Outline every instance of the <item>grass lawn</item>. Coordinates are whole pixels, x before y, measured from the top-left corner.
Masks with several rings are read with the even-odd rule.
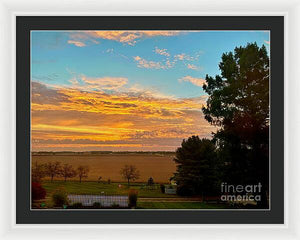
[[[138,197],[150,197],[169,198],[180,197],[175,195],[170,195],[162,193],[158,184],[155,185],[152,189],[146,186],[145,183],[132,183],[128,189],[127,183],[111,183],[111,184],[85,181],[81,183],[77,181],[66,181],[68,182],[60,181],[42,181],[42,185],[45,189],[49,198],[54,190],[60,187],[64,187],[66,191],[70,194],[82,194],[91,195],[95,194],[116,195],[127,195],[129,188],[138,190]],[[118,186],[121,185],[121,187]]]
[[[42,185],[46,190],[46,199],[34,202],[34,207],[38,207],[41,203],[45,203],[47,208],[52,208],[53,204],[51,198],[52,193],[58,188],[62,187],[70,194],[81,194],[92,195],[96,194],[115,195],[127,195],[130,188],[138,190],[138,198],[161,198],[161,200],[151,201],[152,200],[144,201],[139,201],[138,199],[137,206],[138,209],[214,209],[229,208],[229,206],[225,204],[219,204],[198,202],[183,202],[187,199],[180,199],[180,196],[161,193],[159,184],[156,184],[152,189],[147,187],[145,183],[132,183],[129,188],[126,183],[101,183],[89,181],[85,181],[81,183],[77,181],[66,181],[68,182],[60,181],[43,181]],[[174,198],[178,199],[178,202],[174,200],[169,198]]]
[[[228,205],[222,204],[213,204],[198,202],[138,202],[137,204],[137,208],[140,209],[224,209],[229,207]]]

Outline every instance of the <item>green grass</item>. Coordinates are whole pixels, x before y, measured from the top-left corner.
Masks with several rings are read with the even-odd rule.
[[[148,200],[144,201],[137,201],[137,209],[224,209],[230,207],[225,204],[218,204],[198,202],[178,202],[174,200],[169,199],[164,201],[163,199],[170,198],[180,198],[180,196],[174,195],[162,194],[158,183],[152,189],[147,187],[145,183],[132,183],[129,188],[126,183],[101,183],[90,181],[85,181],[81,183],[77,181],[66,181],[68,182],[60,181],[43,181],[42,185],[46,190],[47,194],[46,199],[34,202],[34,207],[39,207],[41,203],[45,203],[47,208],[52,208],[53,204],[51,198],[52,193],[58,188],[62,187],[70,194],[81,194],[92,195],[96,194],[115,195],[127,195],[130,188],[138,190],[138,199],[142,198],[162,198],[161,200],[152,202]]]
[[[213,204],[198,202],[138,202],[137,204],[137,208],[140,209],[223,209],[228,208],[228,205],[222,204]]]
[[[158,184],[155,185],[153,189],[148,188],[144,183],[132,183],[129,188],[126,183],[113,183],[109,184],[105,183],[91,182],[86,181],[81,183],[77,181],[66,181],[68,182],[60,181],[43,181],[42,186],[46,189],[47,197],[51,196],[52,192],[56,189],[60,187],[64,187],[66,191],[70,194],[82,194],[91,195],[95,194],[116,195],[127,195],[129,190],[130,189],[134,189],[138,190],[138,197],[154,197],[169,198],[180,197],[175,195],[169,195],[162,193]],[[121,187],[118,186],[121,185]]]
[[[129,188],[126,183],[113,183],[109,184],[105,183],[101,183],[90,181],[85,181],[81,183],[77,181],[66,181],[68,182],[60,181],[43,181],[42,185],[46,190],[47,194],[46,199],[35,202],[34,206],[38,207],[42,202],[47,204],[47,208],[52,208],[53,204],[51,198],[52,193],[58,188],[63,187],[70,194],[81,194],[92,195],[96,194],[115,195],[127,195],[130,188],[138,190],[138,198],[163,198],[156,202],[147,201],[143,202],[138,200],[137,207],[139,209],[222,209],[230,207],[224,204],[218,204],[198,202],[177,202],[171,199],[164,202],[163,199],[169,198],[180,198],[180,196],[174,195],[170,195],[161,193],[159,184],[157,184],[151,189],[146,186],[145,183],[132,183]]]

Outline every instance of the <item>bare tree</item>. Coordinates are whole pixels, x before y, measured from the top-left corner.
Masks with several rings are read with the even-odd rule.
[[[124,179],[126,179],[128,183],[128,187],[130,184],[130,180],[134,181],[138,179],[139,179],[140,175],[140,174],[136,167],[132,165],[126,165],[121,169],[120,173]]]
[[[64,164],[61,170],[61,176],[65,177],[64,178],[65,183],[67,179],[67,178],[71,178],[76,176],[76,172],[73,168],[72,165],[68,164]]]
[[[86,178],[88,177],[89,167],[87,166],[79,166],[77,169],[77,173],[79,177],[80,181],[81,184],[82,178]]]
[[[61,174],[61,167],[60,162],[56,161],[57,162],[50,162],[45,164],[45,168],[46,176],[47,174],[50,178],[51,176],[51,182],[52,182],[54,177]]]
[[[45,167],[43,164],[39,164],[36,160],[35,164],[33,164],[31,173],[32,181],[33,182],[40,182],[43,177],[45,177],[46,174]]]

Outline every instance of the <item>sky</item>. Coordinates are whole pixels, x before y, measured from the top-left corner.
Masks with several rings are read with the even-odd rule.
[[[220,74],[218,65],[223,53],[231,51],[238,46],[244,46],[248,43],[255,42],[260,46],[265,45],[269,51],[270,43],[269,32],[263,31],[31,31],[31,117],[32,151],[175,151],[180,145],[182,140],[194,135],[205,138],[211,138],[212,134],[217,129],[205,120],[201,109],[206,103],[207,96],[202,88],[206,74],[213,76]]]

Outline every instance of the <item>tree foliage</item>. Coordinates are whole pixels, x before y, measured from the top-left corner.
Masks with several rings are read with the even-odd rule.
[[[67,178],[72,178],[76,176],[76,171],[77,170],[73,169],[73,166],[69,164],[64,164],[61,169],[61,175],[64,179],[66,182]]]
[[[32,200],[36,200],[45,199],[46,195],[46,190],[42,187],[40,183],[36,182],[32,182],[32,188],[31,186],[32,196]]]
[[[245,47],[239,47],[235,48],[234,52],[224,53],[219,66],[222,74],[214,77],[206,76],[206,84],[202,87],[209,96],[206,107],[203,107],[203,112],[208,122],[219,127],[219,130],[213,135],[219,150],[219,156],[225,164],[224,169],[224,180],[230,183],[239,184],[248,184],[262,182],[265,191],[268,191],[269,137],[269,129],[270,119],[269,112],[270,108],[269,101],[269,58],[265,46],[258,47],[256,43],[249,44]]]
[[[269,125],[269,59],[265,46],[260,48],[255,44],[249,44],[245,47],[235,48],[235,52],[224,53],[222,57],[222,61],[219,65],[221,72],[221,76],[217,75],[215,78],[206,76],[206,84],[202,87],[208,95],[207,107],[202,108],[206,119],[211,123],[218,126],[229,127],[239,132],[239,136],[245,140],[249,140],[249,134],[256,134],[252,130],[268,129]]]
[[[87,166],[78,166],[77,171],[77,173],[81,184],[82,178],[87,178],[88,176],[89,171],[89,167]]]
[[[40,164],[37,162],[35,162],[32,167],[31,177],[32,177],[31,181],[37,183],[41,182],[42,178],[44,178],[46,176],[46,172],[45,165],[41,164]]]
[[[128,198],[129,206],[130,207],[132,208],[137,206],[138,192],[138,191],[134,189],[130,189],[128,194]]]
[[[148,187],[149,186],[153,186],[154,184],[154,179],[151,177],[150,177],[147,182]]]
[[[205,195],[211,193],[213,193],[217,186],[218,177],[217,171],[217,167],[218,167],[214,143],[207,139],[201,139],[197,136],[193,136],[183,141],[181,147],[177,149],[176,156],[174,160],[177,164],[177,171],[175,174],[173,179],[177,182],[179,195],[193,195],[197,194]]]
[[[57,162],[49,162],[45,164],[45,171],[46,175],[50,177],[51,178],[51,182],[52,182],[54,177],[60,175],[61,173],[61,166],[60,162],[56,161]]]
[[[68,204],[68,198],[66,190],[62,187],[61,187],[57,189],[53,192],[52,197],[52,201],[55,207],[64,207],[62,206]]]
[[[130,181],[134,181],[138,179],[139,179],[140,175],[140,174],[136,167],[132,165],[125,165],[120,171],[121,176],[125,179],[126,179],[128,183],[128,187],[130,185]]]

